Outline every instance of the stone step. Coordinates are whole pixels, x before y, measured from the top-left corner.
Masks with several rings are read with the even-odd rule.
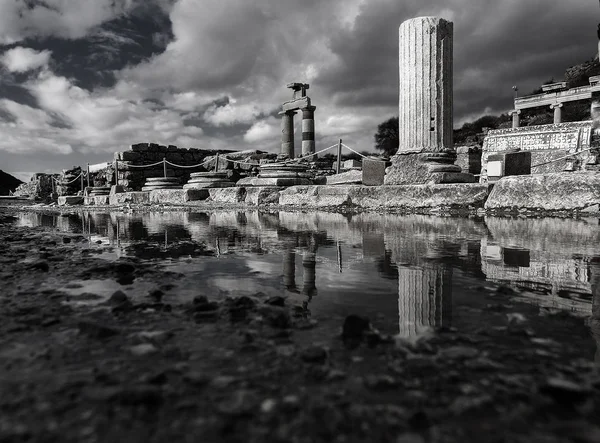
[[[230,181],[215,181],[217,182],[203,183],[189,183],[183,186],[183,189],[199,189],[220,188],[235,187],[236,184]]]
[[[198,172],[190,174],[191,179],[192,178],[216,178],[223,179],[227,177],[227,172],[220,172],[210,171],[208,172]]]
[[[177,177],[150,177],[152,178],[147,178],[146,181],[147,183],[156,182],[162,182],[179,183],[179,178]]]

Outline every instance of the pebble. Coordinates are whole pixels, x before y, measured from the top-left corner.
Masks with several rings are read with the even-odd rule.
[[[304,349],[300,352],[300,356],[303,361],[309,363],[316,363],[320,364],[324,363],[327,359],[327,350],[320,346],[311,346]]]
[[[129,299],[127,295],[123,292],[119,290],[118,290],[112,294],[108,301],[110,305],[118,305],[129,302]]]
[[[363,334],[371,328],[370,322],[368,318],[355,315],[350,315],[346,317],[343,326],[342,338],[346,339],[358,339],[362,338]]]
[[[91,320],[80,320],[78,323],[78,328],[80,332],[93,338],[102,339],[110,337],[119,334],[119,330],[116,329]]]
[[[155,353],[159,350],[153,344],[147,343],[141,343],[143,344],[136,345],[129,348],[130,352],[135,356],[144,356]]]

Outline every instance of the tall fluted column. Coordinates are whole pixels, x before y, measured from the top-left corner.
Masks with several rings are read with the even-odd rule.
[[[399,146],[396,154],[392,159],[392,165],[387,169],[384,183],[391,185],[475,182],[476,178],[472,174],[462,173],[460,166],[455,165],[456,153],[453,147],[453,24],[443,19],[435,17],[420,17],[403,22],[399,28]]]
[[[451,318],[451,271],[444,268],[418,268],[398,266],[399,282],[398,308],[399,312],[399,335],[408,337],[417,335],[426,327],[446,326],[450,324]]]
[[[311,154],[315,152],[315,137],[314,116],[315,106],[309,106],[309,107],[302,109],[302,155],[305,156]]]
[[[281,129],[282,135],[282,144],[281,153],[288,156],[290,158],[294,158],[294,124],[293,119],[296,112],[292,111],[286,111],[279,114],[282,115]]]
[[[420,17],[403,22],[399,29],[399,146],[398,153],[421,152],[438,152],[452,148],[453,122],[453,64],[453,24],[443,19],[435,17]]]

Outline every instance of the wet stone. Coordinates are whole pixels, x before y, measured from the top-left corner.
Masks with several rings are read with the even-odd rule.
[[[304,349],[300,352],[300,356],[303,361],[309,363],[316,363],[323,364],[327,359],[328,354],[327,350],[320,346],[311,346]]]
[[[549,377],[540,387],[540,392],[550,396],[555,399],[559,403],[567,403],[578,402],[586,399],[591,393],[589,388],[578,383],[573,382],[563,378],[555,377]]]
[[[81,333],[86,335],[92,338],[101,339],[107,338],[119,334],[119,330],[91,320],[80,320],[78,323],[78,328]]]

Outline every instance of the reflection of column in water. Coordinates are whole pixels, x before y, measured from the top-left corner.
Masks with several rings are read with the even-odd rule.
[[[596,261],[598,259],[594,259],[590,264],[591,283],[592,295],[592,315],[589,321],[589,326],[593,337],[596,343],[596,349],[595,360],[597,365],[600,365],[600,262]]]
[[[302,259],[303,269],[303,286],[302,293],[311,297],[317,295],[316,280],[316,253],[310,251],[306,251],[303,255],[303,261]]]
[[[295,272],[295,259],[296,255],[294,249],[289,249],[284,252],[283,257],[283,281],[285,289],[292,291],[296,291]]]
[[[398,301],[399,317],[399,332],[401,336],[416,336],[424,327],[449,326],[451,319],[451,270],[443,268],[409,268],[398,265],[399,283],[399,297]]]

